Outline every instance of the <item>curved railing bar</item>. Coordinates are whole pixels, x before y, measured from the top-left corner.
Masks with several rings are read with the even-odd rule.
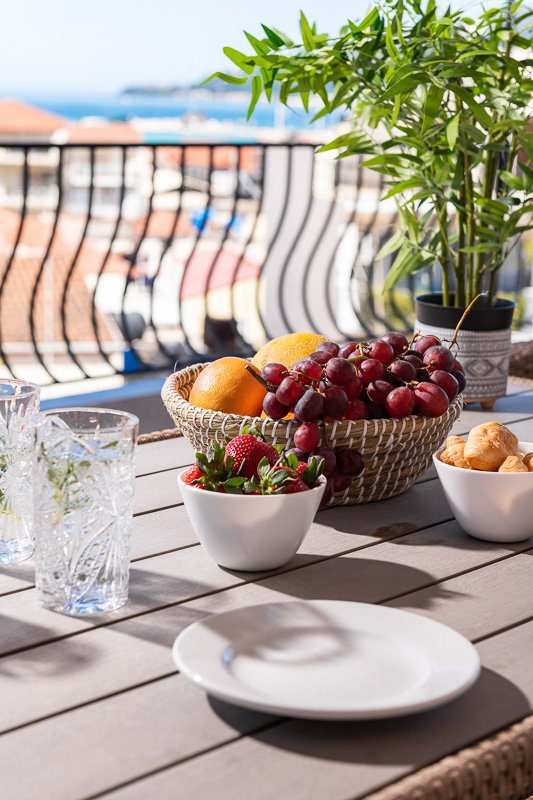
[[[307,263],[302,280],[303,288],[303,304],[305,316],[309,322],[311,330],[319,332],[320,327],[313,315],[310,307],[307,288],[308,288],[308,278],[311,272],[311,267],[314,263],[318,247],[330,224],[338,198],[340,169],[340,163],[338,159],[335,163],[334,174],[334,186],[333,195],[326,215],[323,224],[319,230],[311,250],[311,256]],[[332,319],[335,328],[338,330],[337,323]]]
[[[185,183],[185,149],[182,145],[179,149],[180,153],[177,166],[181,166],[181,182],[178,188],[178,202],[173,221],[170,233],[165,239],[161,252],[157,268],[152,278],[150,289],[150,316],[149,323],[154,333],[154,337],[160,352],[172,361],[174,355],[160,339],[158,333],[153,314],[154,310],[154,290],[156,281],[161,271],[164,258],[173,242],[181,215],[182,209],[182,202]]]
[[[62,332],[69,356],[85,378],[91,377],[75,354],[72,349],[70,336],[67,331],[66,314],[66,307],[68,294],[71,280],[83,246],[92,217],[92,210],[94,191],[94,172],[96,148],[90,148],[90,181],[87,212],[81,237],[67,272],[61,299],[60,312]]]
[[[63,193],[62,189],[63,177],[63,150],[59,147],[57,171],[57,176],[58,194],[55,215],[47,245],[38,270],[30,301],[30,333],[35,354],[41,366],[50,377],[52,383],[58,383],[59,379],[53,374],[47,365],[39,349],[35,331],[36,324],[35,317],[35,307],[39,288],[55,237],[62,206]]]
[[[154,144],[151,148],[152,154],[151,189],[148,202],[148,207],[146,216],[142,231],[136,243],[132,252],[127,259],[130,265],[126,277],[123,291],[121,309],[121,324],[124,337],[134,357],[142,367],[148,370],[154,369],[153,365],[143,359],[138,350],[133,343],[131,332],[124,307],[129,286],[132,280],[132,273],[135,267],[138,255],[145,238],[153,211],[153,204],[155,193],[155,174],[157,166],[156,162],[157,158],[157,148]]]
[[[256,305],[259,315],[260,321],[265,333],[267,339],[273,339],[271,331],[267,325],[265,318],[261,309],[260,296],[261,281],[266,265],[278,239],[285,217],[288,206],[292,185],[292,155],[293,147],[291,143],[286,144],[288,151],[287,172],[287,180],[285,186],[285,196],[274,234],[270,243],[269,248],[264,261],[259,272],[256,290]]]
[[[27,210],[27,202],[29,183],[29,166],[28,159],[29,149],[27,145],[22,148],[24,156],[22,175],[22,183],[23,197],[19,224],[12,250],[0,281],[0,310],[1,308],[3,295],[7,279],[11,270],[20,240],[25,221]],[[6,354],[4,349],[2,329],[0,324],[0,358],[13,377],[17,377]]]
[[[211,263],[205,278],[204,285],[203,299],[204,305],[204,316],[206,319],[209,315],[209,306],[208,293],[211,287],[211,281],[217,264],[223,252],[225,243],[228,239],[232,224],[237,210],[238,202],[238,195],[241,167],[242,169],[242,152],[241,148],[237,148],[236,181],[234,196],[229,220],[225,227],[222,237]]]
[[[249,247],[254,238],[258,222],[262,213],[264,197],[265,164],[266,154],[266,149],[263,144],[259,149],[261,153],[261,169],[259,183],[260,198],[257,204],[253,222],[250,228],[250,232],[239,257],[233,269],[231,277],[230,310],[232,320],[236,322],[235,293],[236,282],[240,268]],[[250,343],[245,340],[237,329],[237,334],[244,347],[252,349]],[[259,273],[257,277],[257,282],[256,287],[259,285]],[[256,306],[259,318],[259,310]],[[256,302],[257,300],[257,291],[256,293]]]
[[[361,251],[363,241],[368,236],[376,221],[379,213],[379,199],[373,213],[361,234],[358,247],[353,259],[350,282],[355,278],[357,269],[357,261]],[[373,318],[386,326],[386,320],[377,314],[371,289],[371,277],[373,274],[373,260],[371,260],[368,270],[363,264],[363,270],[367,279],[367,285],[369,286],[368,301],[370,312]],[[367,335],[374,336],[374,331],[366,325],[366,321],[360,318],[355,307],[352,293],[350,291],[350,299],[353,310],[366,331]],[[380,173],[378,190],[379,196],[383,190],[385,176]]]
[[[196,236],[191,249],[184,264],[178,290],[178,311],[184,343],[191,353],[199,357],[204,355],[198,352],[193,346],[187,334],[183,321],[182,311],[184,299],[183,294],[183,289],[186,275],[196,251],[197,246],[204,230],[207,220],[212,201],[212,182],[214,149],[215,145],[208,145],[209,151],[209,155],[207,179],[207,195],[203,218],[198,228]]]
[[[343,231],[339,237],[336,246],[331,255],[326,272],[326,292],[325,297],[327,310],[333,325],[337,327],[341,335],[347,339],[349,337],[349,333],[341,329],[335,319],[335,313],[331,294],[332,288],[332,282],[331,278],[337,252],[340,245],[343,240],[346,233],[350,226],[355,224],[357,212],[357,204],[360,192],[363,182],[363,171],[360,166],[362,158],[358,158],[358,165],[354,196],[354,205],[352,213],[347,220]],[[371,333],[365,320],[361,319],[352,302],[352,306],[355,316],[368,337]],[[360,238],[355,257],[357,258],[360,252],[362,240]],[[351,284],[352,276],[349,280],[350,296],[351,294]]]
[[[110,358],[103,348],[99,335],[98,324],[96,313],[96,294],[100,279],[104,272],[111,254],[122,220],[123,208],[126,187],[125,182],[126,174],[127,146],[121,146],[121,183],[119,197],[118,210],[114,228],[101,264],[98,270],[91,303],[91,320],[99,353],[108,365],[115,371],[115,368]]]
[[[307,224],[309,216],[315,201],[314,190],[315,159],[314,154],[314,148],[311,144],[309,148],[311,155],[311,165],[310,186],[307,204],[299,227],[292,239],[291,243],[281,268],[280,277],[278,284],[278,292],[279,308],[284,325],[290,333],[295,332],[289,320],[285,307],[284,290],[289,265],[298,244]]]

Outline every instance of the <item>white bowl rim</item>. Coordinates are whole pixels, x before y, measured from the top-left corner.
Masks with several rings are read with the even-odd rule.
[[[270,500],[281,497],[287,498],[307,496],[307,492],[294,492],[287,494],[281,493],[268,495],[238,494],[206,491],[203,496],[211,495],[215,497],[227,499],[235,498],[251,500],[256,500],[260,498],[266,500]],[[313,487],[308,490],[310,492],[316,492],[322,489],[326,483],[326,479],[324,475],[318,477],[319,485]],[[182,475],[190,468],[186,468],[177,474],[177,481],[190,489],[197,489],[198,487],[183,482]]]
[[[455,470],[460,469],[466,474],[491,476],[491,478],[497,477],[501,480],[502,478],[507,479],[514,477],[516,479],[519,475],[521,480],[528,476],[533,476],[533,472],[515,472],[503,473],[496,471],[483,470],[467,469],[453,465],[449,465],[442,461],[437,457],[447,448],[443,447],[433,455],[433,462],[436,463],[445,470]],[[531,449],[526,452],[533,452],[533,442],[519,441],[519,446],[523,449],[522,445],[526,445],[531,448]]]

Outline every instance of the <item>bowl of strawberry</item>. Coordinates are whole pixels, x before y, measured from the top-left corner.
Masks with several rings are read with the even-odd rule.
[[[223,446],[215,442],[212,459],[199,452],[196,457],[196,463],[178,475],[178,486],[186,509],[197,537],[211,558],[222,567],[245,571],[254,571],[275,569],[290,561],[300,546],[322,501],[327,481],[323,475],[324,461],[315,457],[306,462],[300,462],[292,452],[286,455],[264,440],[257,434],[246,433],[236,437]]]

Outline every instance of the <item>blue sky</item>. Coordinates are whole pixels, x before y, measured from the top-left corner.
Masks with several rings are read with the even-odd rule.
[[[255,0],[8,0],[2,4],[0,44],[0,90],[12,92],[20,91],[75,92],[114,92],[128,84],[183,82],[194,81],[229,64],[222,53],[222,46],[247,47],[242,29],[257,33],[261,21],[292,34],[296,32],[300,6],[310,19],[316,20],[321,28],[330,32],[339,28],[348,17],[356,19],[362,16],[369,4],[367,0],[271,0],[262,3]]]

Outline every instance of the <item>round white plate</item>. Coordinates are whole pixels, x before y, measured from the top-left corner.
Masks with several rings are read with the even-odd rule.
[[[479,656],[469,641],[447,626],[416,614],[383,606],[343,601],[295,601],[251,606],[211,616],[192,624],[177,637],[173,649],[174,662],[182,673],[213,696],[240,706],[266,712],[296,717],[322,719],[365,719],[401,716],[440,705],[463,693],[476,681],[480,670]]]

